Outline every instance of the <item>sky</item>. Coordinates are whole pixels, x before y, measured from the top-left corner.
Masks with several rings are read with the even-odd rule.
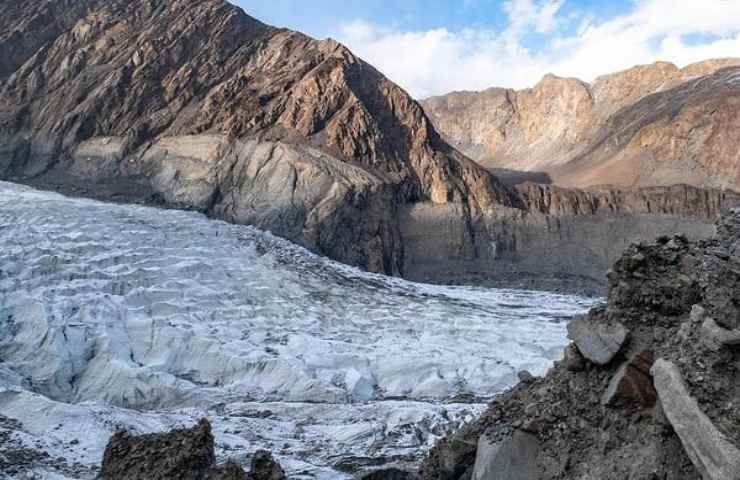
[[[709,58],[740,56],[740,0],[309,0],[232,0],[249,14],[269,24],[298,30],[320,39],[335,38],[418,98],[462,90],[480,90],[491,87],[527,88],[533,86],[547,73],[590,81],[601,75],[656,61],[671,61],[680,67]]]

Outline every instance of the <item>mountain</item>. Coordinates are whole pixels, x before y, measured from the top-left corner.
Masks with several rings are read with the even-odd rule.
[[[449,142],[487,167],[545,173],[558,185],[580,187],[600,185],[634,186],[662,186],[684,183],[696,186],[740,189],[739,162],[736,149],[740,94],[740,59],[716,59],[690,65],[682,69],[664,61],[597,78],[593,85],[579,80],[548,75],[533,88],[519,91],[493,88],[482,92],[459,92],[423,101],[425,111]]]
[[[435,282],[493,282],[497,285],[563,287],[566,276],[603,286],[603,273],[629,241],[681,229],[700,237],[709,234],[718,211],[740,200],[735,194],[719,189],[618,190],[605,196],[577,191],[512,188],[447,143],[436,130],[418,102],[346,48],[333,40],[318,41],[295,31],[267,26],[224,0],[77,0],[6,2],[0,26],[0,178],[77,195],[195,210],[230,222],[254,225],[336,260],[371,271]],[[553,97],[572,91],[559,108],[566,113],[572,104],[588,112],[589,86],[577,81],[562,81],[548,77],[539,90],[519,95],[516,106],[527,98],[533,113],[544,108],[538,96]],[[545,126],[575,143],[581,135],[566,116]],[[534,135],[539,127],[534,114],[527,129]],[[492,98],[513,98],[510,91]]]
[[[70,0],[63,2],[31,1],[13,4],[13,11],[2,20],[0,87],[0,172],[4,178],[45,177],[52,182],[81,185],[99,194],[131,196],[132,190],[158,197],[168,205],[192,208],[234,221],[255,224],[341,260],[377,271],[397,273],[400,269],[398,228],[394,213],[397,204],[423,200],[464,203],[466,211],[511,203],[508,192],[488,173],[444,143],[429,124],[420,107],[406,93],[337,42],[315,40],[296,32],[268,27],[223,0],[123,1]]]

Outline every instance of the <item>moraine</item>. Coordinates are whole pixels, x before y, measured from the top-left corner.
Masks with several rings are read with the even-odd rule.
[[[423,285],[366,273],[328,260],[253,228],[211,220],[197,213],[75,199],[0,182],[0,457],[23,448],[48,452],[50,458],[30,456],[37,478],[91,478],[110,434],[122,426],[136,432],[158,431],[191,424],[204,415],[212,419],[219,457],[245,459],[257,448],[271,449],[292,478],[352,478],[338,468],[361,464],[371,457],[392,461],[415,460],[452,426],[473,419],[482,411],[484,402],[516,381],[517,372],[525,369],[540,375],[559,357],[566,342],[566,319],[593,306],[591,299],[537,292]]]

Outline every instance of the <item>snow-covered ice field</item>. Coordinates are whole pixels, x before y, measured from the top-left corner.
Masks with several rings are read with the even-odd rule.
[[[244,460],[257,448],[271,449],[294,478],[350,478],[337,467],[364,462],[366,458],[415,459],[450,427],[473,418],[483,409],[483,402],[515,382],[517,372],[526,369],[542,375],[566,344],[565,320],[593,305],[590,299],[535,292],[423,285],[366,273],[316,256],[299,247],[255,229],[212,220],[195,213],[75,199],[0,182],[0,414],[20,421],[23,427],[12,432],[13,445],[37,448],[77,466],[80,475],[99,464],[108,436],[121,426],[142,433],[191,424],[204,415],[212,419],[219,455]],[[69,471],[40,463],[35,470],[39,478],[74,478]]]

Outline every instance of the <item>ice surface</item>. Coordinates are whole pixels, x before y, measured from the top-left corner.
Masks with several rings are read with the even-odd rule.
[[[22,421],[24,431],[14,433],[14,441],[46,450],[52,455],[93,467],[99,463],[109,434],[123,426],[137,432],[157,431],[191,423],[204,414],[213,420],[220,455],[244,459],[257,448],[272,448],[294,478],[345,478],[335,468],[372,457],[413,460],[450,427],[479,413],[485,400],[514,383],[518,371],[525,369],[541,375],[566,344],[565,319],[593,305],[588,299],[535,292],[423,285],[366,273],[316,256],[299,247],[255,229],[212,220],[196,213],[74,199],[0,182],[0,414]],[[38,468],[41,478],[60,478],[53,468]],[[453,403],[459,398],[476,398],[474,403]]]

